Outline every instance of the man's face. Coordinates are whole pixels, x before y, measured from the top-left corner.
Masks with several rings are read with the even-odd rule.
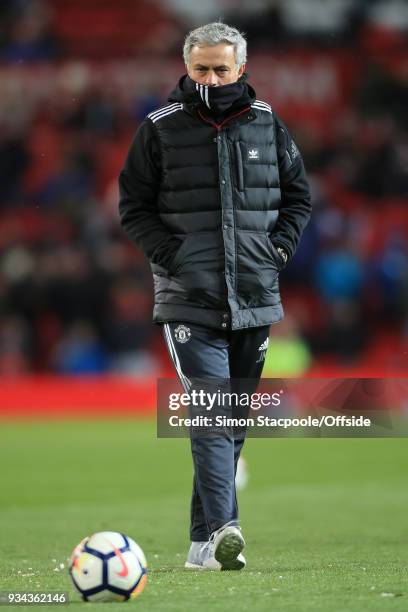
[[[242,75],[246,66],[237,67],[235,53],[233,45],[221,43],[215,46],[201,47],[195,46],[191,48],[187,70],[189,77],[196,82],[203,85],[216,86],[220,86],[236,82]]]

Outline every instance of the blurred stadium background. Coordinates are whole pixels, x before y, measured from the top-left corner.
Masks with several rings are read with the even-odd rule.
[[[181,49],[185,33],[193,27],[220,18],[247,33],[249,48],[248,72],[259,98],[268,100],[289,126],[303,154],[312,187],[314,214],[296,256],[280,279],[287,319],[272,329],[273,339],[265,370],[267,375],[387,375],[405,373],[408,362],[408,3],[403,0],[254,0],[245,4],[235,0],[1,0],[0,11],[0,369],[4,407],[12,405],[12,397],[27,379],[24,403],[34,394],[33,377],[92,375],[126,375],[138,384],[172,373],[159,328],[151,324],[152,290],[149,266],[120,230],[117,208],[118,198],[117,178],[135,129],[148,112],[161,105],[183,71]],[[124,397],[126,391],[113,387],[112,397]]]

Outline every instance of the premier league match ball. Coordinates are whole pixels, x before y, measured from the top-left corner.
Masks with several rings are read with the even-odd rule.
[[[84,600],[93,602],[124,601],[139,596],[145,586],[147,578],[147,566],[145,556],[141,548],[130,538],[122,534],[114,532],[99,532],[83,539],[75,548],[71,557],[70,574],[74,584]]]

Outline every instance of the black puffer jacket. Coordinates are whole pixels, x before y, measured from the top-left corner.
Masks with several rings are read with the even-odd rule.
[[[266,325],[280,320],[283,315],[277,278],[284,262],[275,249],[281,245],[290,259],[294,253],[311,211],[309,191],[300,154],[283,123],[277,118],[267,103],[256,100],[254,91],[248,86],[251,97],[251,103],[236,109],[219,124],[184,93],[181,83],[169,100],[170,104],[150,114],[141,125],[131,146],[120,180],[120,212],[123,228],[134,242],[149,258],[154,276],[155,297],[154,318],[156,322],[174,321],[197,322],[210,327],[236,329]]]

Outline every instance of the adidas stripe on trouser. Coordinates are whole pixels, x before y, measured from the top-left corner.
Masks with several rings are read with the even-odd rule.
[[[231,391],[240,392],[240,383],[248,394],[254,392],[262,372],[265,352],[259,350],[269,336],[269,326],[233,331],[221,331],[182,321],[164,324],[164,337],[181,383],[187,392],[197,379],[210,378],[231,379],[233,384]],[[191,516],[190,535],[191,541],[207,541],[212,532],[229,521],[238,521],[238,511],[235,487],[235,477],[237,462],[244,442],[245,432],[237,438],[225,435],[191,437],[191,444],[194,469],[194,476],[191,506]],[[187,341],[179,342],[175,331],[180,324],[190,329],[190,335]],[[251,379],[255,386],[248,390],[248,380],[242,379]]]

